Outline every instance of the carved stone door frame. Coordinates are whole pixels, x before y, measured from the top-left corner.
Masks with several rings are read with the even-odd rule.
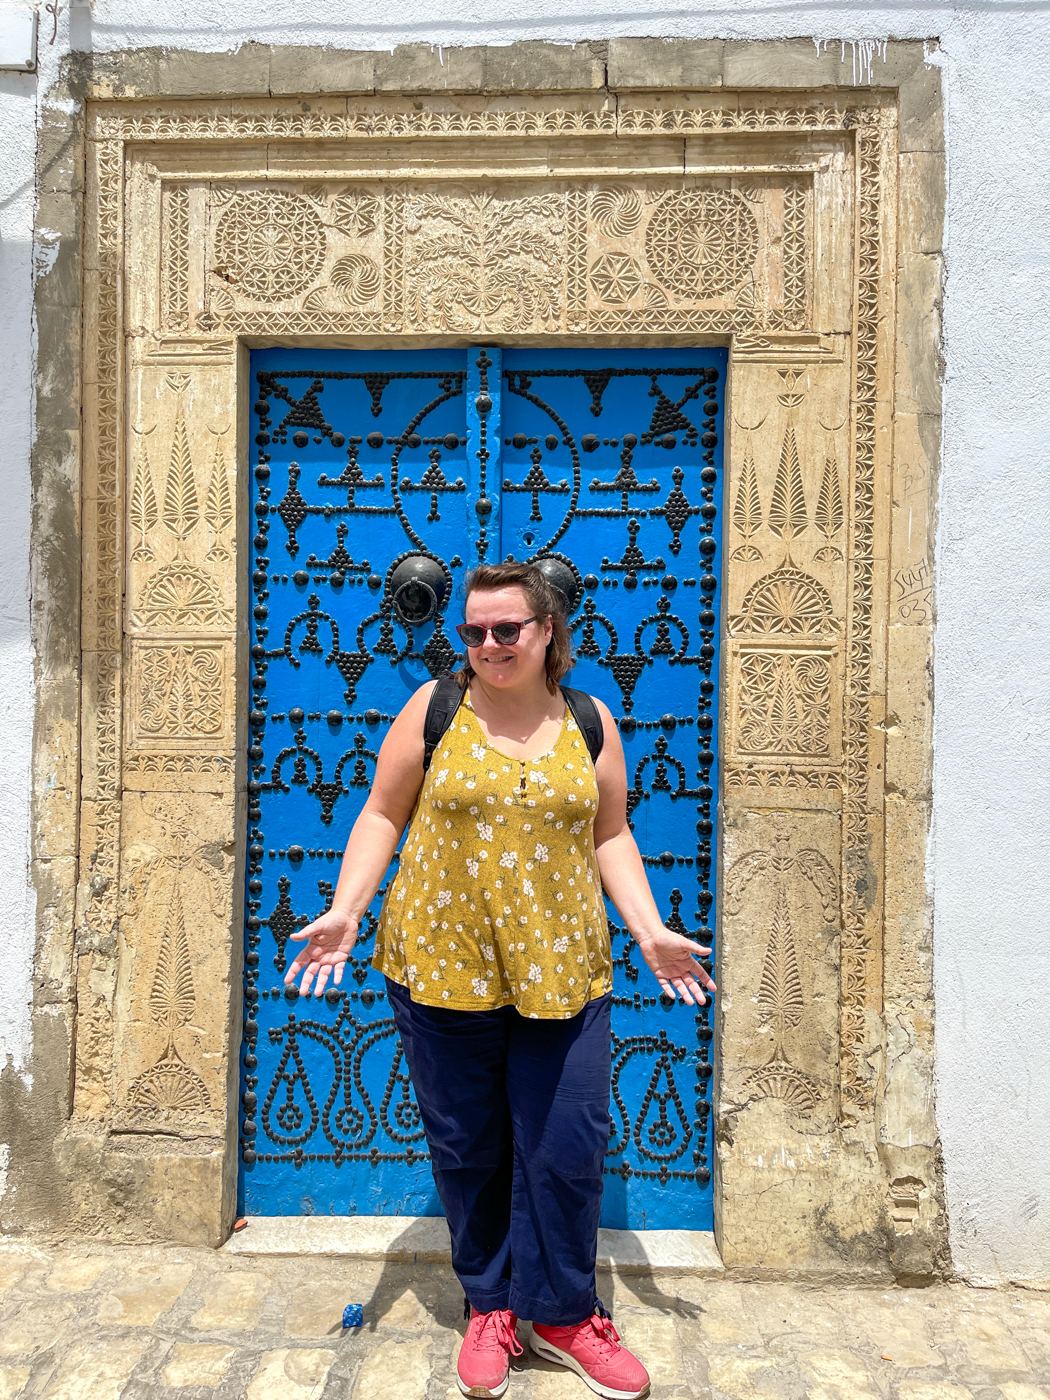
[[[894,1250],[893,1204],[906,1195],[908,1222],[937,1215],[934,1166],[906,1172],[882,1144],[887,643],[895,353],[899,143],[897,94],[891,91],[594,91],[531,95],[94,102],[88,115],[84,378],[83,763],[74,1135],[153,1142],[138,1168],[145,1230],[171,1238],[220,1240],[234,1213],[246,741],[246,594],[247,344],[421,345],[478,342],[615,345],[731,343],[725,598],[727,641],[716,1113],[719,1242],[727,1262],[748,1266],[884,1269]],[[899,654],[899,685],[921,684],[925,655]],[[861,1258],[851,1241],[879,1239]]]

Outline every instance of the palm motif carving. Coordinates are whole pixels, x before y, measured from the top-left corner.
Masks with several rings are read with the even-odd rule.
[[[561,271],[563,260],[563,238],[552,231],[562,214],[562,199],[554,194],[511,199],[484,187],[460,193],[418,195],[409,206],[404,228],[414,236],[408,258],[409,309],[412,322],[419,328],[440,328],[452,331],[515,331],[555,324],[561,312]]]
[[[786,894],[781,886],[777,894],[757,997],[758,1004],[769,1017],[773,1025],[775,1038],[774,1059],[785,1060],[784,1044],[785,1032],[798,1028],[803,1018],[804,999],[797,955]]]
[[[785,433],[768,516],[770,530],[788,540],[803,533],[808,525],[807,509],[794,430],[789,426]]]
[[[196,1000],[181,895],[177,883],[173,890],[170,907],[165,924],[149,999],[150,1008],[155,1022],[166,1030],[170,1040],[176,1029],[188,1023],[192,1016]]]
[[[814,847],[793,851],[787,834],[775,838],[772,850],[753,850],[738,858],[726,873],[726,912],[733,916],[741,914],[747,890],[757,876],[772,877],[776,882],[776,893],[755,1001],[772,1026],[774,1043],[770,1059],[744,1077],[743,1087],[750,1099],[776,1098],[803,1114],[811,1113],[822,1096],[819,1084],[791,1062],[785,1043],[788,1034],[802,1026],[805,1013],[805,996],[784,876],[794,872],[803,877],[817,893],[825,921],[833,918],[839,895],[839,878],[828,860]]]
[[[148,537],[158,524],[159,518],[158,504],[145,442],[143,442],[129,502],[129,519],[133,530],[140,538],[133,551],[132,559],[144,561],[154,558]]]
[[[180,540],[186,539],[197,526],[199,519],[199,509],[187,431],[184,417],[180,411],[176,421],[172,449],[164,495],[163,521],[166,528]]]
[[[204,516],[213,536],[220,536],[230,528],[233,522],[233,509],[225,458],[220,437],[216,442],[214,462],[207,495]],[[217,558],[228,558],[227,551],[217,539],[213,539],[209,556]]]
[[[834,457],[827,456],[825,462],[814,518],[814,523],[827,542],[813,557],[822,562],[833,562],[842,558],[842,552],[830,542],[843,527],[845,521],[837,461]]]
[[[762,510],[754,461],[750,452],[745,459],[735,498],[732,515],[733,526],[743,538],[743,543],[732,553],[733,560],[748,562],[760,560],[762,556],[760,550],[750,542],[762,525]]]

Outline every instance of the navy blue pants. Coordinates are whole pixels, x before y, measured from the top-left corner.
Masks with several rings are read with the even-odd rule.
[[[595,1264],[605,1156],[610,1132],[611,998],[607,993],[569,1020],[527,1020],[511,1007],[466,1013],[414,1003],[405,989],[387,979],[389,1000],[404,1049],[430,1151],[433,1173],[451,1233],[453,1265],[469,1302],[479,1311],[510,1308],[521,1318],[553,1326],[570,1326],[591,1315],[596,1301]]]

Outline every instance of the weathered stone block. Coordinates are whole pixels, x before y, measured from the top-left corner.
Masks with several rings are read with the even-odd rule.
[[[939,253],[943,248],[944,213],[946,193],[945,184],[946,173],[943,153],[939,151],[905,151],[901,153],[899,165],[900,199],[899,245],[901,253]]]
[[[697,89],[721,86],[724,41],[638,38],[612,38],[608,47],[608,83],[611,88],[676,88]]]
[[[370,92],[375,88],[375,56],[370,53],[347,52],[336,49],[285,46],[271,48],[269,59],[269,91],[273,96],[320,93],[347,93]]]
[[[895,392],[897,409],[901,412],[922,415],[940,415],[942,400],[942,363],[940,353],[941,319],[940,313],[943,278],[943,260],[939,254],[908,254],[901,257],[898,284],[898,307],[899,327]]]

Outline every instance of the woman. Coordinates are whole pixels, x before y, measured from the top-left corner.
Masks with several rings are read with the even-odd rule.
[[[293,937],[307,941],[285,977],[320,996],[332,972],[338,984],[360,923],[411,820],[397,872],[390,882],[379,921],[373,965],[386,975],[389,1001],[404,1048],[452,1241],[453,1265],[467,1296],[469,1323],[457,1365],[460,1390],[467,1396],[498,1397],[507,1389],[510,1357],[522,1351],[514,1330],[518,1316],[532,1320],[532,1350],[577,1372],[597,1394],[625,1399],[649,1393],[646,1369],[620,1342],[594,1288],[597,1235],[610,1117],[612,965],[602,889],[610,896],[663,991],[691,1005],[715,985],[696,959],[707,950],[662,926],[627,819],[625,762],[615,721],[598,701],[605,741],[595,765],[558,685],[572,663],[569,631],[555,596],[540,569],[514,562],[478,568],[469,579],[461,635],[467,649],[463,699],[424,776],[424,721],[433,682],[418,689],[395,720],[380,752],[371,793],[350,835],[331,909]]]

